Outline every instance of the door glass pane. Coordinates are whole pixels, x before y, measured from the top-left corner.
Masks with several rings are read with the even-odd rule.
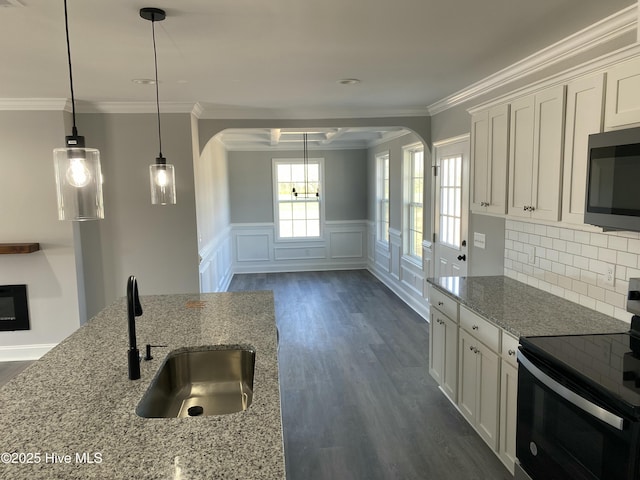
[[[440,223],[441,229],[440,234],[441,242],[455,248],[460,248],[460,237],[462,202],[462,156],[455,156],[441,159],[441,163],[440,190],[441,188]]]

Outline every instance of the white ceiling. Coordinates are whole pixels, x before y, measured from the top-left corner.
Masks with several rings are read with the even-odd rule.
[[[239,108],[332,112],[337,110],[418,111],[435,102],[635,2],[627,0],[387,0],[171,0],[68,0],[71,42],[76,98],[86,102],[154,102],[154,87],[134,84],[133,78],[154,78],[150,23],[137,15],[140,7],[157,7],[167,10],[167,20],[156,24],[161,102],[180,102]],[[62,0],[0,0],[0,27],[0,98],[69,98]],[[337,83],[342,78],[359,78],[362,84],[347,86]]]

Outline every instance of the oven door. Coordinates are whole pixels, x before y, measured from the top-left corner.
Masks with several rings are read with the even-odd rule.
[[[517,353],[519,363],[518,384],[516,455],[523,469],[535,480],[569,479],[576,480],[637,480],[638,423],[622,417],[608,408],[604,408],[592,401],[593,394],[585,394],[571,382],[558,381],[558,376],[534,356],[521,350]]]

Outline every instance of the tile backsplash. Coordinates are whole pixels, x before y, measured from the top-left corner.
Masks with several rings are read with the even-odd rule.
[[[630,322],[631,315],[626,311],[626,296],[629,278],[640,277],[640,233],[630,232],[610,232],[604,233],[507,219],[505,231],[505,254],[504,275],[624,321]]]

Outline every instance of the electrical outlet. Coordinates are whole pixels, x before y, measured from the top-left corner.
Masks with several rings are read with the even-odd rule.
[[[606,264],[606,268],[604,278],[604,282],[605,284],[610,286],[614,286],[615,278],[615,265],[613,264]]]

